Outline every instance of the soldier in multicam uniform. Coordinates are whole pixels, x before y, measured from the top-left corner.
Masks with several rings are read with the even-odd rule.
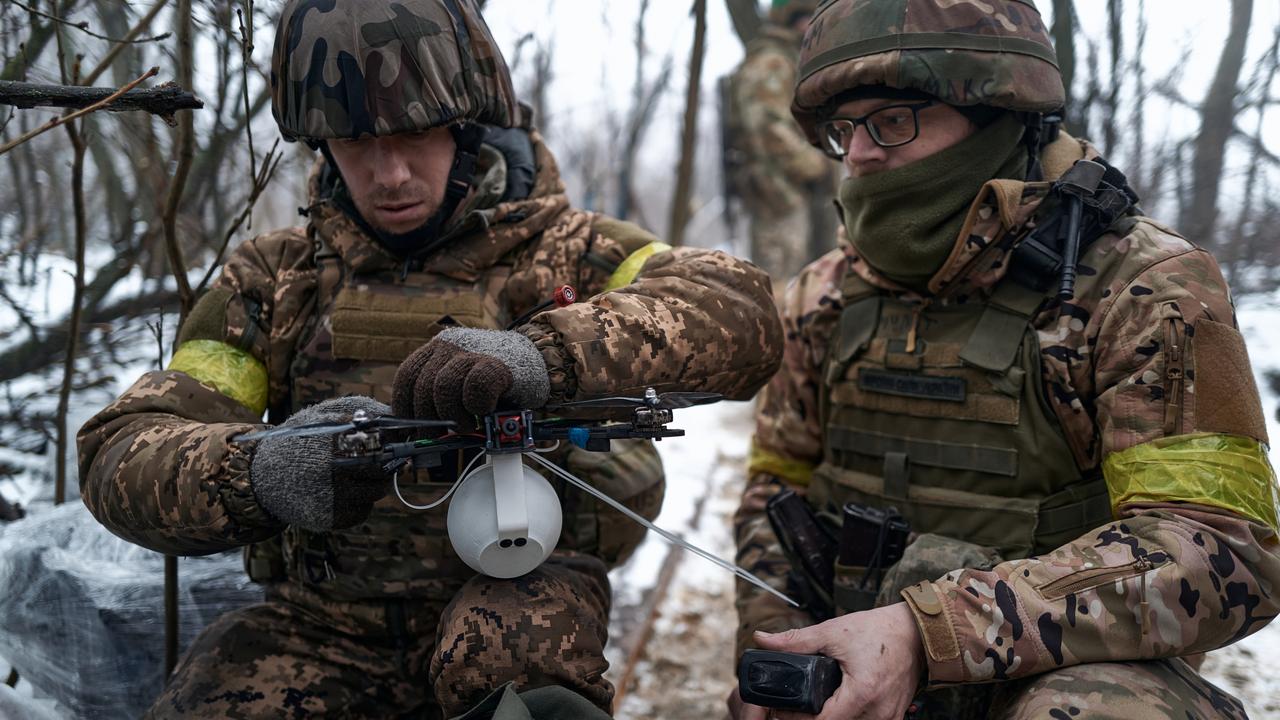
[[[848,176],[839,192],[846,223],[839,247],[806,268],[784,292],[784,367],[761,394],[748,483],[735,522],[740,563],[783,588],[792,569],[765,512],[766,501],[785,487],[803,493],[820,520],[839,518],[847,502],[900,511],[912,524],[913,540],[876,595],[867,593],[868,568],[836,565],[829,597],[838,616],[822,623],[740,583],[740,644],[838,658],[844,679],[819,717],[901,718],[915,697],[914,717],[1095,718],[1243,718],[1242,705],[1198,675],[1186,658],[1239,640],[1269,623],[1280,607],[1275,474],[1267,461],[1265,423],[1227,286],[1211,254],[1134,209],[1106,218],[1082,243],[1074,292],[1060,291],[1060,270],[1038,270],[1031,232],[1064,217],[1067,193],[1052,181],[1103,162],[1089,143],[1051,132],[1044,115],[1061,109],[1064,94],[1052,47],[1032,0],[833,0],[818,10],[805,38],[793,112],[812,142],[843,158]],[[764,718],[763,708],[742,705],[734,694],[730,709],[740,718]],[[1120,200],[1124,179],[1108,168],[1106,198]],[[1053,267],[1070,248],[1040,243]]]
[[[325,155],[311,176],[307,226],[268,233],[241,244],[186,320],[169,370],[148,373],[83,427],[79,440],[82,497],[94,515],[112,531],[147,548],[178,555],[207,554],[247,545],[248,572],[265,583],[266,602],[225,614],[193,641],[150,717],[453,716],[489,697],[478,713],[509,705],[501,691],[570,689],[576,696],[530,703],[575,708],[574,717],[608,713],[614,691],[603,675],[610,591],[606,571],[633,551],[644,532],[620,514],[560,485],[566,518],[559,551],[535,571],[508,581],[472,573],[449,545],[443,511],[412,513],[394,496],[383,472],[334,469],[332,437],[271,438],[248,444],[233,438],[287,417],[288,425],[350,418],[354,411],[470,422],[500,406],[533,407],[602,395],[687,389],[747,398],[777,369],[782,343],[768,275],[719,252],[667,247],[633,224],[570,208],[553,158],[515,99],[505,63],[473,0],[291,0],[281,14],[272,67],[273,111],[285,138],[304,141]],[[661,464],[650,443],[630,441],[608,454],[562,451],[556,460],[647,516],[656,516],[664,489]],[[448,455],[440,466],[400,472],[398,487],[410,503],[438,498],[469,459]],[[569,283],[587,300],[520,319]]]
[[[744,208],[750,218],[751,258],[778,280],[792,277],[806,264],[829,247],[831,206],[827,198],[834,186],[836,164],[809,144],[789,111],[796,79],[797,55],[801,37],[818,0],[773,0],[768,19],[759,36],[748,44],[744,60],[729,80],[729,113],[735,152],[742,156],[740,169],[730,183],[742,197]],[[815,242],[815,234],[827,235]]]

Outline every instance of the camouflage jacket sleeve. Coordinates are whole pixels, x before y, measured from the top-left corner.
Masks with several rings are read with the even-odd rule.
[[[748,56],[739,72],[736,88],[736,105],[744,110],[743,127],[750,133],[753,150],[760,158],[768,158],[789,182],[799,185],[825,182],[834,164],[823,153],[809,144],[790,112],[796,78],[795,61],[774,49],[766,48]]]
[[[624,393],[633,394],[652,386],[659,392],[678,390],[718,392],[732,399],[749,399],[778,367],[782,342],[768,275],[750,263],[717,251],[677,247],[650,254],[631,283],[569,306],[540,313],[521,329],[540,348],[551,375],[551,402]]]
[[[1127,257],[1106,281],[1104,299],[1088,321],[1081,362],[1073,363],[1071,381],[1082,399],[1080,411],[1093,414],[1105,477],[1117,520],[1045,555],[1001,563],[990,571],[960,570],[904,590],[924,640],[931,684],[1003,681],[1080,663],[1180,656],[1215,649],[1255,632],[1280,611],[1280,546],[1276,538],[1275,478],[1266,458],[1262,413],[1226,287],[1215,262],[1209,254],[1146,223],[1138,231],[1148,236],[1121,239]],[[1174,248],[1145,264],[1133,262],[1153,240]]]
[[[849,266],[842,251],[834,250],[807,267],[787,287],[780,306],[785,343],[781,367],[762,391],[756,413],[756,429],[748,462],[748,480],[734,522],[738,564],[780,589],[785,589],[789,566],[763,509],[772,495],[787,487],[802,493],[822,455],[818,410],[820,372],[832,328],[841,310],[839,282]],[[809,615],[793,609],[778,599],[741,580],[737,583],[736,600],[739,619],[738,652],[749,646],[751,633],[757,629],[774,632],[813,623]]]
[[[214,349],[199,368],[147,373],[113,403],[89,420],[78,435],[81,495],[90,510],[109,530],[135,543],[162,552],[187,555],[211,553],[266,539],[284,528],[257,503],[249,484],[249,455],[246,449],[229,441],[232,436],[260,427],[263,405],[283,395],[277,383],[266,380],[282,376],[297,303],[305,301],[311,246],[299,233],[277,233],[246,242],[232,254],[215,286],[199,300],[180,332],[176,365],[190,343],[208,343]],[[231,365],[246,369],[237,382]]]

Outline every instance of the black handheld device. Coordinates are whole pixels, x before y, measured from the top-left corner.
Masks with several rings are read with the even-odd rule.
[[[820,713],[827,699],[833,694],[841,683],[842,674],[837,662],[826,656],[751,649],[744,652],[738,667],[739,693],[744,702],[768,708],[797,711],[813,715]]]

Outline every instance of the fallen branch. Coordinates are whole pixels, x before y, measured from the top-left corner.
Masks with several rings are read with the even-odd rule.
[[[83,116],[103,108],[140,84],[158,73],[159,67],[153,67],[144,74],[103,99],[87,107],[72,113],[54,118],[33,130],[0,147],[0,156],[16,147],[41,134]]]
[[[191,110],[203,108],[203,103],[190,92],[171,82],[151,88],[134,90],[117,96],[118,90],[107,88],[53,85],[11,81],[0,81],[0,104],[26,109],[40,107],[84,108],[99,103],[108,98],[113,98],[99,109],[114,112],[141,111],[163,116],[169,116],[180,110]]]

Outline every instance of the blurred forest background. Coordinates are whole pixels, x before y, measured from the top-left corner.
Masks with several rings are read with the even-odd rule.
[[[27,136],[67,110],[0,106],[0,495],[28,504],[52,500],[55,487],[75,493],[73,436],[79,424],[144,370],[164,363],[180,312],[209,281],[229,248],[254,233],[295,222],[312,154],[303,146],[278,144],[266,79],[280,2],[224,0],[0,0],[0,81],[118,89],[159,68],[140,88],[172,83],[201,99],[204,108],[162,116],[149,112],[92,112],[31,138]],[[1217,254],[1239,296],[1274,291],[1280,254],[1273,232],[1280,224],[1280,90],[1280,9],[1273,1],[1040,0],[1068,82],[1067,130],[1090,139],[1128,174],[1146,210]],[[745,222],[722,194],[716,81],[740,60],[744,43],[759,32],[764,10],[755,0],[487,0],[485,10],[518,84],[558,158],[575,203],[639,222],[673,241],[745,251]]]

